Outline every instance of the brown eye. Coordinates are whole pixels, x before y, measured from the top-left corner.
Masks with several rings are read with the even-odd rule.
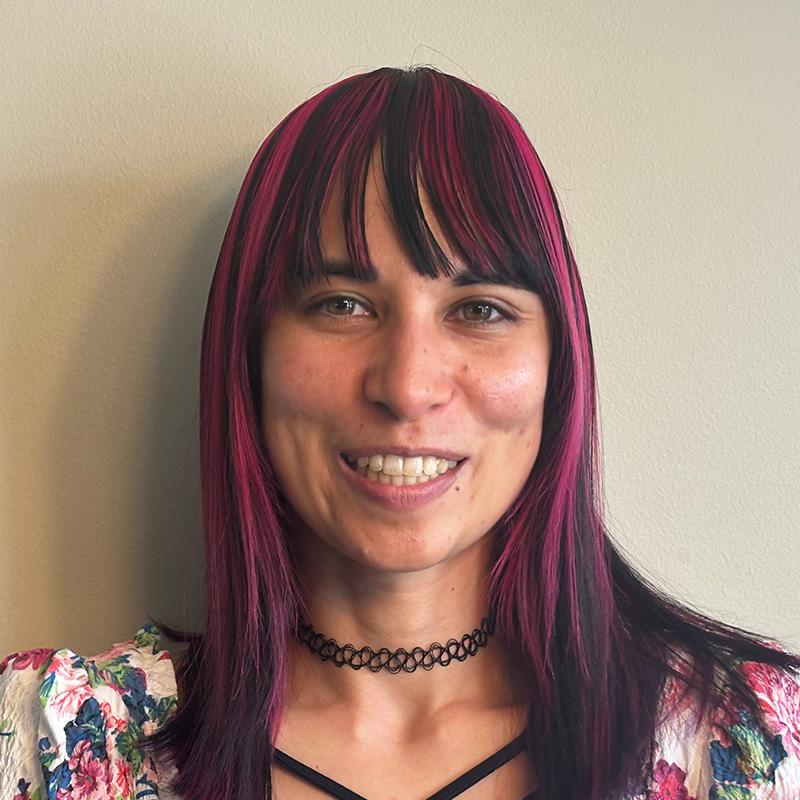
[[[364,305],[353,297],[347,296],[337,296],[326,299],[319,304],[319,308],[322,312],[330,315],[339,317],[358,316],[365,313]]]
[[[505,316],[493,305],[487,302],[480,301],[467,303],[461,307],[461,312],[465,320],[469,322],[480,323],[487,323],[499,321]]]

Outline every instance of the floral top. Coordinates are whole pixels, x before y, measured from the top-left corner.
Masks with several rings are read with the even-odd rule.
[[[176,800],[166,787],[172,770],[161,767],[137,748],[137,738],[160,727],[176,709],[175,673],[169,653],[161,647],[158,630],[148,622],[131,639],[92,657],[82,657],[69,650],[38,649],[12,654],[0,663],[0,800]],[[739,669],[758,696],[767,727],[759,728],[747,713],[713,710],[695,731],[696,709],[688,701],[659,728],[652,784],[647,796],[628,800],[800,800],[800,679],[760,663],[743,662]],[[667,709],[678,695],[675,683],[668,683],[664,698]]]

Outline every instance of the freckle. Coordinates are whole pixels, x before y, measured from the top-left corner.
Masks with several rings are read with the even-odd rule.
[[[458,492],[460,491],[460,486],[455,486],[455,491]]]

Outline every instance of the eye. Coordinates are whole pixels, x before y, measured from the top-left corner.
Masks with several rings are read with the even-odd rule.
[[[325,315],[336,317],[345,317],[362,316],[369,313],[364,304],[354,297],[345,295],[338,295],[331,297],[325,298],[314,305],[313,310],[317,311]]]
[[[467,302],[463,304],[456,310],[456,314],[460,316],[466,322],[478,324],[492,324],[504,321],[510,319],[511,315],[502,310],[492,303],[481,300]]]

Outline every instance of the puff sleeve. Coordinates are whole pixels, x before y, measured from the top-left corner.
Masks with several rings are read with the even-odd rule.
[[[0,663],[0,800],[124,800],[158,798],[158,770],[151,757],[144,755],[136,744],[139,737],[157,729],[172,715],[176,704],[175,677],[169,653],[160,649],[157,628],[148,622],[130,641],[120,643],[93,657],[83,657],[66,648],[58,650],[39,649],[12,654]]]
[[[726,703],[710,711],[698,726],[696,709],[688,703],[676,713],[658,737],[658,756],[653,766],[653,784],[649,800],[787,800],[800,800],[800,675],[761,662],[741,662],[737,668],[757,699],[763,718],[763,724],[759,724],[747,710],[734,703]]]

